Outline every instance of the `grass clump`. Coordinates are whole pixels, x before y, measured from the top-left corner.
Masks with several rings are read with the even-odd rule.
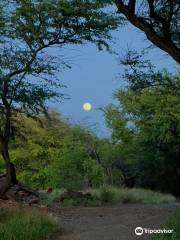
[[[115,200],[116,196],[116,189],[112,187],[104,186],[100,188],[99,191],[100,200],[103,202],[107,203],[109,202],[113,202]]]
[[[93,196],[95,196],[101,201],[105,203],[112,203],[116,204],[121,203],[169,203],[176,202],[176,198],[174,197],[170,194],[164,194],[157,192],[149,190],[142,189],[136,188],[129,189],[127,188],[118,188],[110,186],[104,186],[99,189],[91,190],[90,191]]]
[[[59,201],[60,198],[65,191],[64,189],[56,189],[54,190],[50,193],[41,193],[40,196],[41,200],[41,204],[45,206],[51,206],[51,204],[55,203],[53,202]]]
[[[65,193],[66,195],[67,190],[63,189],[56,189],[49,193],[41,193],[40,196],[41,200],[40,203],[45,206],[50,207],[56,205],[56,207],[73,207],[77,206],[88,207],[92,207],[99,206],[99,200],[98,200],[93,196],[84,196],[82,192],[75,191],[75,193],[82,193],[82,195],[77,195],[66,197],[62,202],[61,198]]]
[[[55,204],[60,207],[67,207],[78,206],[91,207],[100,206],[104,204],[108,204],[108,203],[113,205],[121,203],[146,203],[153,204],[168,203],[172,203],[177,201],[175,197],[170,194],[164,194],[155,191],[138,188],[118,188],[113,186],[105,185],[97,189],[88,189],[82,192],[84,194],[90,193],[90,196],[81,196],[75,195],[74,197],[70,196],[66,198],[61,202],[60,201],[61,198],[66,191],[66,190],[62,189],[56,190],[50,193],[45,193],[41,195],[41,204],[48,206],[52,206]]]
[[[73,207],[77,206],[86,207],[95,207],[100,205],[98,200],[94,198],[93,199],[83,198],[85,199],[80,199],[68,198],[70,199],[65,199],[62,204],[63,207]]]
[[[38,213],[32,210],[20,209],[5,209],[1,208],[0,211],[0,239],[3,240],[50,240],[56,229],[56,224],[54,220],[48,216],[47,215]]]
[[[180,212],[179,210],[176,214],[171,217],[167,223],[161,226],[162,230],[163,228],[168,229],[172,229],[174,230],[172,234],[157,234],[152,237],[151,240],[179,240],[180,238]]]

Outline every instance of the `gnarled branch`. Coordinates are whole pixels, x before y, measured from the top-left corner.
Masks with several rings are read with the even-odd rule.
[[[169,1],[169,12],[167,9],[166,17],[164,16],[164,12],[162,13],[155,8],[155,4],[157,0],[147,0],[147,8],[145,12],[147,16],[137,14],[135,10],[137,4],[136,0],[129,0],[127,4],[122,0],[115,0],[116,5],[119,13],[124,15],[130,23],[131,23],[136,27],[143,31],[151,42],[162,50],[169,54],[174,60],[180,63],[180,47],[179,49],[180,42],[177,42],[173,39],[174,31],[175,30],[171,29],[173,16],[178,18],[179,11],[174,11],[179,8],[178,5],[180,5],[177,1],[171,2],[173,1]],[[178,27],[176,31],[177,37],[180,33]],[[158,26],[158,31],[157,29]]]

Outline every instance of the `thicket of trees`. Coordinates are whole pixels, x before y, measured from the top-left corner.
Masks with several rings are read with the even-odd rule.
[[[12,1],[4,0],[0,2],[0,12],[0,151],[5,163],[7,177],[7,181],[3,188],[0,189],[0,197],[12,185],[17,183],[15,168],[10,158],[9,151],[9,142],[15,136],[18,129],[14,123],[14,117],[18,112],[23,113],[27,116],[35,117],[39,113],[46,110],[46,104],[48,100],[60,98],[63,96],[59,92],[59,88],[62,87],[60,80],[57,76],[57,72],[63,67],[68,67],[67,63],[51,52],[46,50],[52,47],[59,49],[66,45],[75,45],[90,42],[94,44],[100,49],[104,47],[109,49],[108,41],[111,39],[110,31],[117,28],[119,21],[114,14],[103,10],[107,5],[107,1],[95,1],[73,0],[68,1],[60,0],[50,0],[46,1],[32,0],[16,0]]]
[[[112,139],[100,139],[88,130],[81,127],[72,125],[64,120],[54,112],[47,112],[47,101],[63,97],[59,92],[61,86],[57,73],[60,67],[69,67],[66,63],[61,59],[47,51],[51,46],[58,48],[71,44],[75,45],[90,42],[96,45],[100,49],[105,48],[110,51],[111,31],[127,20],[143,31],[151,42],[166,52],[180,63],[178,18],[180,9],[179,1],[158,1],[154,0],[140,1],[131,0],[127,1],[75,0],[66,1],[62,0],[40,0],[2,0],[0,4],[0,124],[0,137],[1,169],[6,169],[7,181],[0,190],[0,198],[11,185],[18,183],[14,164],[17,168],[18,179],[36,188],[58,187],[73,188],[97,187],[105,183],[114,185],[131,187],[138,186],[172,193],[176,195],[180,194],[180,95],[180,79],[179,74],[170,74],[166,70],[156,71],[153,65],[148,61],[143,59],[143,55],[130,51],[121,62],[126,68],[124,76],[127,84],[125,88],[116,91],[115,96],[120,105],[108,105],[104,110],[107,125],[112,131]],[[115,2],[120,14],[125,16],[126,20],[119,17],[105,8]]]
[[[127,87],[116,91],[115,96],[119,103],[118,106],[109,105],[105,110],[105,113],[108,126],[112,129],[112,136],[114,143],[120,146],[120,152],[126,164],[128,164],[129,174],[127,185],[132,186],[136,185],[152,189],[171,192],[176,195],[180,195],[179,183],[180,185],[180,77],[178,73],[173,75],[165,71],[156,71],[150,62],[142,59],[142,56],[136,53],[130,52],[122,62],[127,67],[124,76],[127,81]]]
[[[50,187],[57,188],[80,189],[90,187],[97,187],[105,183],[110,184],[115,184],[120,186],[123,182],[123,176],[122,172],[119,168],[115,168],[115,163],[118,162],[118,156],[115,146],[106,139],[99,139],[93,134],[87,130],[77,125],[72,125],[64,120],[63,120],[61,116],[54,112],[49,113],[49,119],[43,116],[39,116],[40,122],[24,116],[20,114],[16,119],[21,127],[20,133],[15,142],[11,141],[10,148],[10,155],[12,160],[16,167],[19,180],[35,188],[46,188]],[[1,158],[1,168],[3,171],[3,162]]]
[[[13,162],[17,166],[18,179],[35,188],[46,188],[50,187],[57,188],[80,189],[91,187],[98,187],[104,184],[129,187],[139,187],[148,188],[165,192],[170,192],[177,196],[179,195],[180,173],[180,84],[179,73],[175,74],[170,74],[165,70],[157,72],[155,68],[148,60],[144,60],[144,56],[132,51],[120,62],[126,67],[124,77],[127,83],[126,87],[120,89],[115,92],[115,97],[119,103],[118,105],[109,105],[103,109],[108,127],[112,130],[112,137],[108,139],[99,138],[87,129],[77,125],[73,125],[66,121],[54,111],[48,113],[49,119],[41,113],[38,117],[39,121],[29,118],[22,114],[17,115],[15,122],[17,122],[19,127],[19,135],[16,139],[16,142],[11,141],[10,148],[10,155]],[[1,161],[1,169],[3,169],[3,161]]]

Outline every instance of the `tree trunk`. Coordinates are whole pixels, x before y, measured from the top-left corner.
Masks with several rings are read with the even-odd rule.
[[[11,162],[9,154],[9,143],[11,135],[11,101],[8,101],[9,85],[9,80],[8,82],[6,78],[2,83],[2,102],[4,109],[3,115],[2,118],[4,122],[3,130],[2,131],[0,127],[0,148],[1,154],[4,160],[6,169],[6,180],[0,190],[0,197],[2,197],[11,186],[18,183],[17,179],[16,178],[16,174],[14,165]]]
[[[5,162],[6,168],[7,182],[9,186],[15,184],[17,184],[16,173],[15,168],[13,163],[11,163],[8,149],[8,145],[9,144],[5,143],[3,145],[2,143],[1,150],[2,156]]]
[[[0,192],[0,198],[4,195],[11,186],[18,183],[17,179],[16,178],[16,173],[15,168],[13,163],[11,163],[8,149],[8,143],[6,141],[2,141],[4,142],[1,142],[1,154],[5,162],[6,170],[6,182],[4,182],[4,184],[0,186],[1,187]]]

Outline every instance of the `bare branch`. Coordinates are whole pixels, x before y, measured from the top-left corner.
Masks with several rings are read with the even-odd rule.
[[[128,5],[127,5],[121,0],[114,0],[120,14],[122,14],[136,27],[143,31],[151,42],[158,47],[169,54],[173,59],[179,63],[180,63],[180,50],[178,47],[178,42],[176,45],[176,39],[175,41],[172,35],[172,33],[175,37],[175,34],[178,36],[179,32],[175,33],[174,33],[171,29],[171,21],[173,17],[174,9],[176,9],[177,3],[177,2],[173,4],[171,0],[169,13],[167,9],[168,18],[164,17],[162,12],[162,14],[161,14],[156,11],[155,10],[154,6],[155,0],[147,0],[149,9],[145,11],[146,15],[145,17],[142,13],[140,16],[135,13],[135,10],[137,2],[132,0],[129,0]],[[157,29],[157,25],[158,27],[158,32]]]

